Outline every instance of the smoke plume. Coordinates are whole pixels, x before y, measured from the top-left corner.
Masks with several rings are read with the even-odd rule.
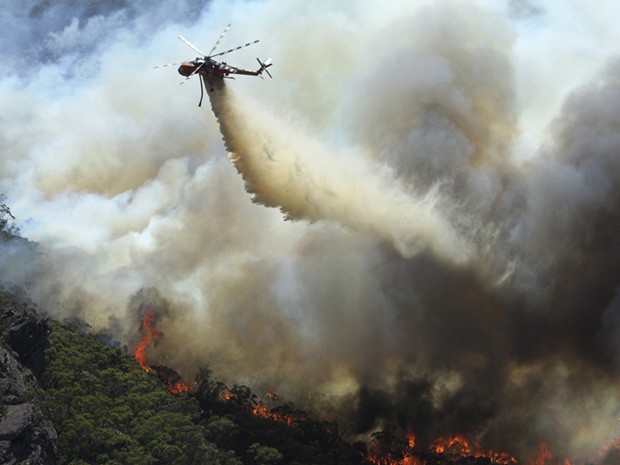
[[[527,461],[545,440],[557,456],[608,465],[619,432],[620,262],[620,66],[616,6],[578,2],[495,1],[310,2],[262,1],[70,3],[24,0],[1,10],[0,186],[24,236],[39,243],[39,254],[20,254],[15,244],[0,251],[0,278],[27,285],[39,308],[56,317],[75,316],[129,344],[135,343],[143,306],[156,307],[163,337],[151,355],[189,376],[204,363],[228,381],[279,390],[282,395],[344,421],[351,435],[365,437],[381,428],[399,434],[413,427],[422,445],[443,434],[467,434],[490,448],[507,450]],[[273,57],[273,81],[241,76],[210,93],[211,108],[198,108],[198,79],[182,82],[174,68],[152,70],[158,64],[194,58],[195,53],[175,38],[179,33],[208,51],[228,21],[233,23],[222,48],[260,38],[262,42],[225,58],[232,65],[250,69],[256,57]]]

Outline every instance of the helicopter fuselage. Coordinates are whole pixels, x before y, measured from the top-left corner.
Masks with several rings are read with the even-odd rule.
[[[199,68],[197,73],[212,78],[223,78],[229,75],[231,71],[226,65],[215,61],[207,57],[206,61],[202,61],[202,59],[198,59],[194,61],[186,61],[181,64],[178,69],[179,74],[183,76],[188,77],[196,73],[196,69]]]

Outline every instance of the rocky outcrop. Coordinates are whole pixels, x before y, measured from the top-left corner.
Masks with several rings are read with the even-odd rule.
[[[45,350],[49,345],[47,338],[49,330],[45,320],[37,317],[35,313],[26,313],[19,315],[15,315],[13,319],[16,320],[9,330],[7,336],[7,343],[17,354],[21,363],[27,367],[39,378],[43,375],[45,364],[44,358]]]
[[[47,322],[31,310],[22,310],[4,295],[0,307],[0,326],[3,330],[0,337],[0,463],[8,465],[54,465],[57,460],[57,451],[55,446],[56,432],[51,422],[47,417],[42,406],[46,393],[41,389],[38,377],[42,375],[44,368],[44,351],[48,344],[47,337],[48,331]]]

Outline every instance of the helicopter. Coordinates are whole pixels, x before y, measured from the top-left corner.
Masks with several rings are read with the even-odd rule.
[[[257,58],[257,60],[260,66],[256,71],[248,70],[229,65],[225,62],[220,62],[213,59],[215,58],[236,51],[259,42],[259,39],[216,54],[213,54],[219,44],[229,29],[231,25],[228,24],[208,54],[205,54],[193,44],[180,35],[177,37],[201,56],[191,61],[185,61],[181,63],[178,69],[179,74],[183,76],[187,79],[197,74],[200,80],[201,95],[198,107],[201,106],[205,88],[212,92],[214,91],[213,82],[225,78],[234,79],[231,74],[257,76],[261,77],[264,71],[270,78],[274,76],[266,69],[273,65],[272,60],[268,59],[263,62]],[[172,63],[153,67],[156,69],[177,65],[180,63]]]

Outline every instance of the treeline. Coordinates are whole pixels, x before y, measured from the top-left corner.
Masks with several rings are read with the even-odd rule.
[[[74,465],[167,465],[220,464],[224,465],[331,464],[355,465],[363,463],[363,444],[353,446],[342,440],[335,424],[316,421],[289,403],[269,410],[247,386],[228,387],[214,379],[208,368],[200,369],[190,392],[175,395],[166,390],[166,384],[174,379],[174,372],[161,366],[145,373],[133,359],[119,349],[102,344],[95,337],[76,330],[78,326],[51,321],[50,346],[46,352],[46,366],[43,380],[48,396],[47,407],[58,433],[57,445],[61,458],[61,464]]]

